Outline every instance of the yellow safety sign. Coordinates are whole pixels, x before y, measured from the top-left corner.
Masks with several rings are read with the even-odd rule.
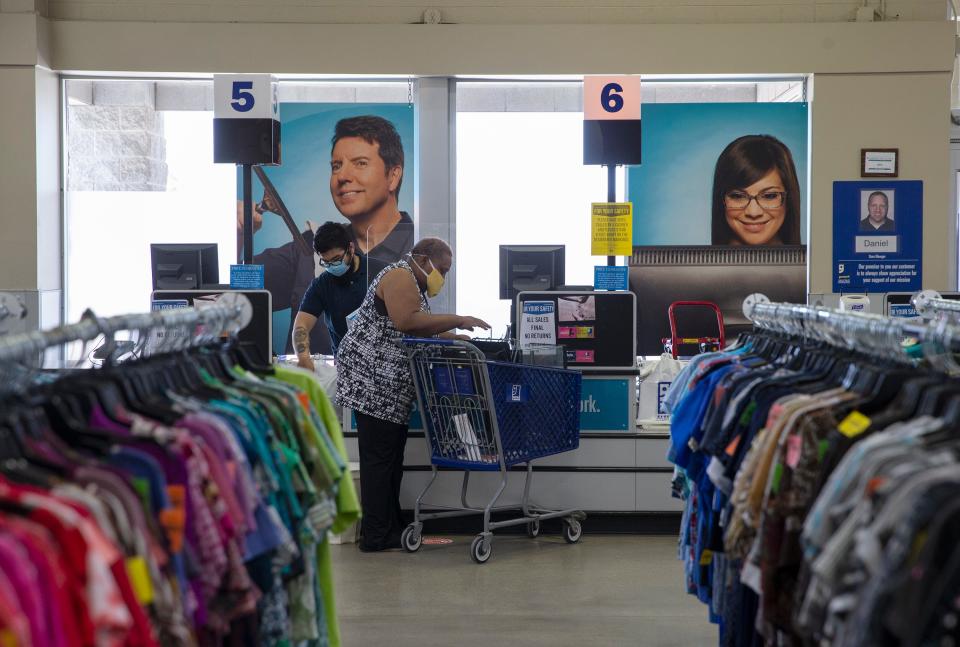
[[[598,256],[628,256],[632,254],[632,203],[592,203],[591,208],[591,254]]]

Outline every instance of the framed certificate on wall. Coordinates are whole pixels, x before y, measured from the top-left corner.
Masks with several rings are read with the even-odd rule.
[[[861,149],[861,177],[879,177],[894,178],[898,177],[898,171],[899,153],[898,149],[888,149],[871,148],[867,149]]]

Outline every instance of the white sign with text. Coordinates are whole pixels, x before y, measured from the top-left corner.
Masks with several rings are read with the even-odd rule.
[[[523,310],[521,315],[519,337],[521,348],[528,348],[533,345],[556,345],[557,334],[556,327],[556,304],[551,301],[526,301],[522,304]]]

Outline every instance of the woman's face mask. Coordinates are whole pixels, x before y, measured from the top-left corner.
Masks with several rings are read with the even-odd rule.
[[[434,265],[431,259],[427,258],[432,270],[428,274],[415,260],[414,263],[417,267],[425,276],[427,285],[427,293],[428,297],[432,298],[438,295],[444,286],[445,278]]]

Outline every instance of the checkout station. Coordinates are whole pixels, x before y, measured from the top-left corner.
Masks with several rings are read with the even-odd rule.
[[[637,299],[629,284],[629,267],[615,263],[633,254],[633,210],[631,202],[616,202],[616,166],[641,164],[640,77],[588,77],[584,84],[583,164],[604,166],[607,172],[607,201],[591,204],[591,255],[605,258],[606,264],[596,267],[593,286],[565,286],[565,249],[559,245],[503,245],[500,249],[500,299],[511,301],[511,336],[522,349],[537,346],[562,347],[562,366],[582,373],[579,448],[532,462],[535,479],[530,499],[547,508],[575,508],[586,512],[628,514],[681,512],[681,501],[671,497],[672,465],[667,462],[668,433],[639,430],[636,424],[638,379],[637,348]],[[400,506],[410,510],[432,474],[430,456],[420,415],[413,412],[405,457]],[[454,507],[461,504],[461,474],[442,471],[424,503]],[[470,484],[470,500],[485,501],[499,484],[499,474],[479,472]],[[518,500],[523,492],[525,466],[511,466],[504,498]],[[357,457],[356,427],[350,412],[344,412],[344,428],[351,460]],[[630,98],[610,101],[612,90]]]
[[[563,285],[563,246],[502,246],[501,251],[501,298],[511,299],[512,341],[477,339],[475,344],[491,359],[498,359],[498,348],[510,345],[541,351],[567,368],[582,373],[580,409],[580,443],[578,449],[533,461],[535,477],[531,499],[545,507],[573,507],[591,513],[672,513],[681,511],[680,501],[670,496],[670,479],[673,469],[666,459],[668,435],[665,431],[642,431],[636,425],[638,373],[636,348],[637,312],[636,294],[628,290],[607,291]],[[401,506],[410,510],[431,476],[430,456],[420,412],[413,410],[405,456]],[[461,472],[443,470],[423,503],[453,506],[460,505]],[[494,491],[500,479],[496,473],[478,472],[471,480],[468,500],[483,501]],[[349,410],[344,412],[343,424],[350,461],[358,460],[355,418]],[[504,497],[518,499],[523,492],[524,466],[511,468]]]

